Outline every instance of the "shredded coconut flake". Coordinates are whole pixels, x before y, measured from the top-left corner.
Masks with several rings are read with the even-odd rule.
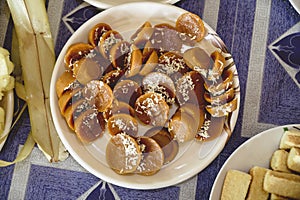
[[[208,130],[210,126],[211,120],[205,119],[203,126],[201,128],[197,134],[199,137],[200,135],[200,138],[206,139],[210,137],[208,133]]]
[[[176,56],[175,55],[169,56],[163,55],[163,59],[161,63],[158,64],[159,67],[158,71],[161,72],[165,73],[169,75],[173,74],[180,71],[180,69],[183,69],[185,65],[185,61],[181,58],[176,58]]]
[[[116,38],[114,34],[112,32],[109,36],[109,37],[106,38],[103,44],[103,48],[104,48],[106,54],[109,50],[110,50],[113,45],[121,41],[121,39]]]
[[[94,53],[94,50],[91,51],[84,57],[89,58],[94,58],[96,55],[96,53]]]
[[[125,133],[122,133],[118,134],[114,137],[118,137],[120,139],[125,151],[125,168],[126,170],[130,170],[135,166],[138,164],[139,156],[138,151],[136,146],[131,140]]]
[[[181,81],[182,81],[179,88],[178,87],[178,92],[182,95],[183,99],[185,102],[189,100],[190,97],[189,96],[190,91],[192,91],[193,90],[195,86],[192,79],[190,75],[185,75],[187,76],[182,77]]]

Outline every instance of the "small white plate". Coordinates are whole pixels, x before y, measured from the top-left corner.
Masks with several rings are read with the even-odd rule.
[[[228,170],[233,169],[243,171],[248,173],[251,167],[256,166],[264,167],[269,169],[270,161],[271,157],[274,151],[278,149],[281,138],[284,132],[284,128],[300,127],[300,124],[296,124],[292,125],[286,125],[273,128],[260,133],[248,140],[233,152],[229,158],[226,161],[219,172],[213,185],[210,196],[210,200],[220,199],[222,189],[225,176]]]
[[[130,37],[146,20],[152,24],[167,23],[174,25],[177,18],[183,13],[188,12],[173,5],[147,2],[129,3],[113,7],[100,13],[81,26],[71,37],[65,45],[58,58],[52,76],[50,91],[50,103],[54,124],[63,143],[72,156],[86,169],[93,174],[103,180],[120,186],[137,189],[150,189],[166,187],[183,181],[197,174],[211,163],[222,150],[228,138],[228,134],[224,129],[220,136],[211,141],[202,143],[194,141],[184,143],[180,146],[178,155],[172,162],[166,165],[157,173],[151,176],[129,175],[130,176],[119,175],[112,171],[106,162],[105,152],[107,143],[110,138],[108,132],[100,138],[88,145],[84,145],[77,139],[75,134],[68,127],[59,110],[57,97],[55,89],[55,84],[60,75],[65,71],[63,59],[69,46],[77,42],[87,42],[88,34],[89,30],[96,24],[102,22],[109,24],[114,29],[121,33],[128,42]],[[207,35],[201,43],[204,49],[211,53],[218,48],[214,45],[222,46],[222,41],[212,29],[205,23]],[[238,101],[238,108],[233,112],[229,122],[231,128],[234,129],[238,114],[240,97],[239,92],[236,94]],[[239,87],[239,82],[236,68],[234,64],[230,69],[233,70],[235,88]]]
[[[3,107],[3,108],[5,112],[5,121],[4,130],[2,134],[0,134],[0,140],[1,142],[3,140],[2,144],[0,141],[0,152],[3,147],[10,131],[10,129],[12,124],[14,109],[14,93],[12,89],[5,94],[0,103],[0,106]]]
[[[140,2],[140,0],[83,0],[90,4],[94,6],[99,8],[104,9],[111,8],[109,7],[115,6],[126,3],[135,2]],[[167,3],[172,4],[173,4],[181,0],[143,0],[146,2]]]

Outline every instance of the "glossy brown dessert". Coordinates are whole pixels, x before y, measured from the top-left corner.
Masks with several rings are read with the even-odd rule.
[[[211,53],[196,44],[204,40],[206,32],[204,25],[200,17],[191,13],[183,13],[177,20],[174,25],[163,23],[152,25],[148,20],[143,24],[126,40],[122,34],[106,23],[98,23],[90,31],[88,35],[88,43],[79,43],[71,45],[65,56],[65,71],[57,81],[56,86],[59,108],[68,125],[74,132],[79,140],[86,144],[101,138],[105,133],[109,139],[106,149],[106,159],[109,166],[119,174],[136,173],[142,175],[151,175],[157,173],[164,165],[173,161],[176,157],[180,149],[180,144],[191,140],[202,141],[212,140],[221,134],[227,117],[236,109],[238,104],[233,85],[233,73],[225,67],[226,59],[220,49]]]

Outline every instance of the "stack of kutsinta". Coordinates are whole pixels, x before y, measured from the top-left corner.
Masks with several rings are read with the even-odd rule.
[[[110,139],[106,147],[106,159],[109,166],[116,172],[120,174],[136,173],[144,175],[151,175],[159,171],[163,165],[173,160],[178,152],[179,144],[193,140],[200,141],[207,141],[212,140],[221,134],[226,123],[230,119],[231,113],[238,109],[238,100],[234,76],[236,71],[232,69],[233,64],[229,64],[227,54],[210,43],[211,49],[199,44],[207,33],[200,17],[194,14],[187,12],[180,15],[173,24],[162,23],[153,25],[147,21],[131,35],[130,40],[126,39],[115,29],[103,22],[97,24],[89,30],[88,43],[74,43],[68,49],[64,58],[64,64],[65,70],[57,80],[56,86],[59,108],[69,127],[83,144],[87,144],[99,139],[107,132]]]

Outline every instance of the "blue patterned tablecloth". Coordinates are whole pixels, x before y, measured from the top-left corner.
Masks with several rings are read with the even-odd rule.
[[[241,89],[241,105],[236,126],[232,136],[223,150],[215,160],[205,169],[197,175],[180,184],[165,188],[153,190],[135,190],[119,187],[103,181],[86,171],[71,157],[63,162],[55,163],[49,163],[39,149],[35,148],[28,158],[24,161],[4,168],[0,168],[0,199],[202,199],[208,199],[214,179],[222,165],[231,153],[240,145],[250,137],[262,131],[275,126],[296,123],[300,123],[300,16],[287,0],[269,0],[245,1],[239,0],[235,1],[229,0],[182,0],[174,5],[197,14],[203,18],[221,37],[232,54],[238,70]],[[80,0],[47,0],[47,7],[51,28],[55,42],[55,50],[57,55],[73,32],[88,19],[102,11]],[[26,111],[13,129],[3,149],[0,153],[0,159],[12,161],[24,143],[30,130],[30,123],[28,114]],[[0,45],[11,51],[13,24],[5,0],[0,0]]]

